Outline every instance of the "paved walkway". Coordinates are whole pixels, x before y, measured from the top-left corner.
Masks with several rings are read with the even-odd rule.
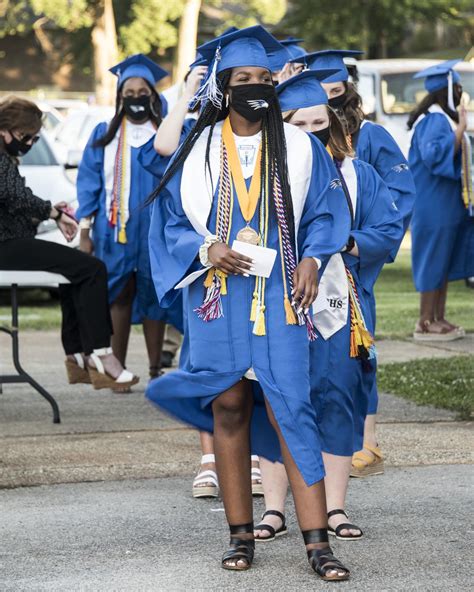
[[[0,399],[0,489],[1,591],[141,591],[300,590],[327,589],[307,569],[291,503],[289,507],[291,534],[284,540],[259,547],[255,569],[241,575],[220,570],[218,560],[227,543],[221,502],[193,500],[190,495],[191,479],[200,455],[197,434],[155,411],[143,398],[144,382],[129,395],[116,395],[105,391],[95,392],[89,386],[67,386],[58,334],[25,332],[21,340],[23,365],[59,400],[63,423],[52,425],[49,405],[26,385],[6,385]],[[472,483],[472,423],[458,421],[452,412],[419,406],[391,395],[381,395],[379,434],[387,465],[385,476],[351,481],[349,505],[353,519],[366,530],[365,540],[354,544],[336,543],[337,552],[354,571],[354,579],[341,587],[349,591],[467,590],[470,583],[469,550],[466,538],[466,510],[472,503],[468,485]],[[378,346],[381,363],[425,357],[446,357],[474,351],[473,335],[464,340],[436,347],[406,342],[380,341]],[[145,378],[146,372],[143,338],[135,333],[131,341],[129,367]],[[8,337],[0,334],[1,372],[5,371],[9,353]],[[261,501],[257,501],[255,515],[261,512]]]

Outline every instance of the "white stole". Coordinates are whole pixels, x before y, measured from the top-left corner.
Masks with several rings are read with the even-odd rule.
[[[131,149],[139,147],[146,143],[156,132],[156,129],[150,120],[140,125],[130,122],[127,118],[126,123],[126,150],[124,154],[124,158],[125,166],[122,172],[124,187],[124,218],[123,222],[127,222],[129,218],[129,207],[131,176]],[[121,127],[120,127],[112,140],[104,149],[104,170],[106,205],[107,216],[109,214],[113,197],[114,175],[115,160],[118,147]]]
[[[348,282],[343,259],[340,253],[332,255],[325,269],[318,288],[318,295],[313,305],[313,316],[315,326],[325,341],[346,325],[348,318]],[[341,173],[346,183],[352,204],[352,208],[355,216],[357,204],[357,176],[352,158],[346,157],[341,166]]]

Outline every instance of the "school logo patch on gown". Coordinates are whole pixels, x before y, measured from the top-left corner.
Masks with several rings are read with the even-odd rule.
[[[408,171],[409,169],[409,168],[408,164],[404,163],[400,163],[400,164],[393,166],[391,170],[392,170],[397,173],[400,173],[404,171]]]
[[[338,178],[334,178],[330,183],[330,187],[332,190],[342,187],[342,183],[340,179]]]

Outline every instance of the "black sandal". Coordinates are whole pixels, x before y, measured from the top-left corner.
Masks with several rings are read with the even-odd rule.
[[[339,540],[357,540],[361,539],[363,535],[363,531],[357,526],[351,523],[342,523],[334,529],[328,525],[328,534],[335,536]],[[327,513],[328,519],[333,516],[341,514],[348,518],[346,512],[342,509],[336,509],[331,511]],[[350,534],[346,535],[340,535],[341,531],[347,529],[347,530],[351,529],[360,531],[360,535],[354,535]]]
[[[152,380],[161,376],[165,373],[161,370],[161,366],[150,366],[149,369],[149,374],[150,380]]]
[[[268,515],[274,515],[280,518],[282,522],[282,526],[277,530],[269,524],[262,523],[254,527],[254,531],[266,531],[270,533],[270,536],[266,537],[255,537],[255,542],[267,542],[275,540],[276,537],[284,535],[288,533],[285,516],[281,512],[274,510],[266,510],[262,516],[261,521]]]
[[[329,581],[341,581],[348,580],[350,576],[350,572],[334,555],[329,545],[321,549],[311,549],[307,550],[308,561],[311,567],[322,580]],[[327,529],[313,529],[305,531],[301,531],[306,545],[318,543],[328,543],[328,538]],[[346,572],[342,575],[327,576],[327,573],[334,570]]]
[[[230,538],[230,542],[231,548],[222,556],[222,565],[223,569],[241,571],[249,569],[251,567],[254,555],[255,543],[254,539],[243,539],[235,535],[249,533],[253,534],[254,528],[254,522],[249,522],[251,523],[240,525],[229,525],[231,537]],[[237,563],[240,559],[246,562],[246,566],[238,566]],[[231,560],[235,561],[235,565],[232,566],[225,563]]]

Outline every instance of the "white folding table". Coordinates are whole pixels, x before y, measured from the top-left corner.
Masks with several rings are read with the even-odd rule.
[[[12,350],[13,364],[18,374],[6,375],[0,375],[0,393],[3,384],[20,383],[28,383],[48,401],[52,407],[54,423],[60,423],[60,417],[59,408],[56,401],[51,394],[28,374],[23,368],[20,362],[19,347],[18,306],[18,287],[25,288],[38,287],[47,288],[56,287],[60,284],[69,284],[70,282],[63,275],[40,271],[4,271],[0,270],[0,288],[10,288],[11,298],[11,309],[12,321],[10,327],[0,326],[0,331],[4,332],[10,335],[12,339]]]

